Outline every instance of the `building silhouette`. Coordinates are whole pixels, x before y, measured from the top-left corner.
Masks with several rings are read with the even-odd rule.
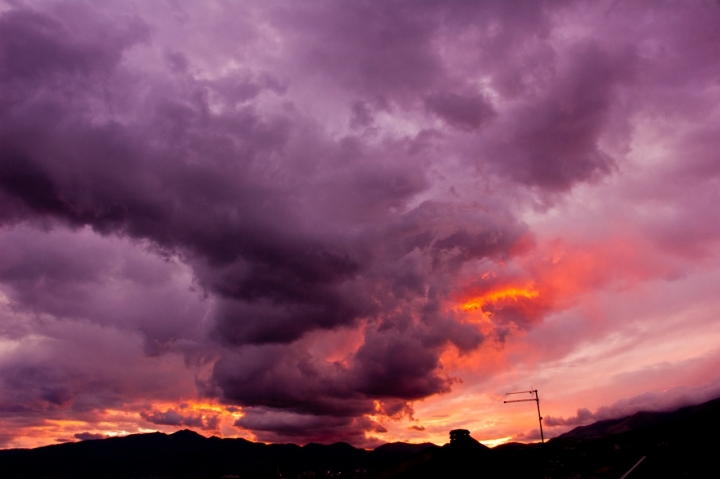
[[[472,441],[469,430],[463,429],[456,429],[450,431],[450,444],[461,444],[466,443]]]

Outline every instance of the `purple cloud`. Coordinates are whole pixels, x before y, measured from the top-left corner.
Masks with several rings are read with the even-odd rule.
[[[470,131],[478,129],[481,125],[495,116],[495,113],[492,107],[485,99],[475,96],[465,96],[454,93],[448,93],[440,95],[433,95],[426,98],[425,103],[427,109],[445,120],[451,125],[462,130]]]
[[[5,417],[83,417],[142,400],[172,402],[201,394],[245,414],[235,423],[265,440],[363,440],[385,428],[367,416],[410,417],[413,402],[450,391],[457,378],[442,363],[449,349],[462,356],[536,326],[558,306],[552,300],[513,299],[482,305],[490,326],[467,320],[458,306],[472,290],[486,292],[522,277],[530,283],[548,279],[527,268],[538,235],[549,235],[536,218],[583,189],[615,181],[652,155],[637,145],[647,123],[659,118],[682,118],[685,128],[672,147],[688,154],[652,169],[652,181],[618,185],[596,210],[613,234],[631,224],[643,243],[689,257],[710,256],[718,237],[712,199],[717,175],[715,111],[693,95],[713,89],[719,74],[714,38],[719,10],[642,3],[605,9],[566,2],[450,2],[339,5],[334,2],[276,5],[219,3],[215,13],[186,4],[169,13],[162,7],[35,3],[9,6],[0,15],[0,248],[0,338],[10,343],[0,362],[0,413]],[[218,429],[218,418],[144,407],[141,418],[153,424]],[[665,201],[669,191],[674,200],[661,214],[644,214],[644,205]],[[579,424],[594,415],[583,409],[575,418],[547,418],[558,425]],[[358,338],[351,348],[325,344],[343,336]]]

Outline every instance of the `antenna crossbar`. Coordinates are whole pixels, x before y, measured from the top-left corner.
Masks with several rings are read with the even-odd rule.
[[[528,399],[512,400],[507,400],[503,403],[512,403],[534,401],[537,405],[537,409],[542,443],[544,444],[544,435],[542,425],[542,417],[540,412],[539,399],[539,395],[537,389],[532,389],[528,391],[523,391],[506,393],[506,395],[523,394],[530,394],[534,396],[534,397]]]

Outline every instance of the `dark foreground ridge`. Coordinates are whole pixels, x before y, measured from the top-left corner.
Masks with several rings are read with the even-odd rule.
[[[477,442],[464,430],[453,430],[451,443],[441,447],[431,444],[392,443],[367,451],[342,443],[327,445],[309,444],[302,447],[290,444],[269,445],[238,439],[207,438],[187,430],[168,435],[156,433],[56,445],[27,450],[0,450],[0,478],[115,478],[119,479],[162,478],[229,478],[326,477],[383,479],[498,478],[620,478],[643,458],[626,479],[717,477],[717,452],[720,445],[716,432],[720,429],[720,398],[706,403],[667,413],[638,413],[632,416],[579,427],[544,444],[507,444],[490,449]]]

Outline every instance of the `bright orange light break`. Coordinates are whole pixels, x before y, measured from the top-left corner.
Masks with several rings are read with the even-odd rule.
[[[472,299],[466,302],[462,305],[462,309],[469,311],[481,309],[486,305],[490,303],[496,303],[503,300],[511,300],[518,301],[519,298],[533,299],[539,297],[539,292],[533,288],[506,288],[506,289],[490,292],[478,297]]]

